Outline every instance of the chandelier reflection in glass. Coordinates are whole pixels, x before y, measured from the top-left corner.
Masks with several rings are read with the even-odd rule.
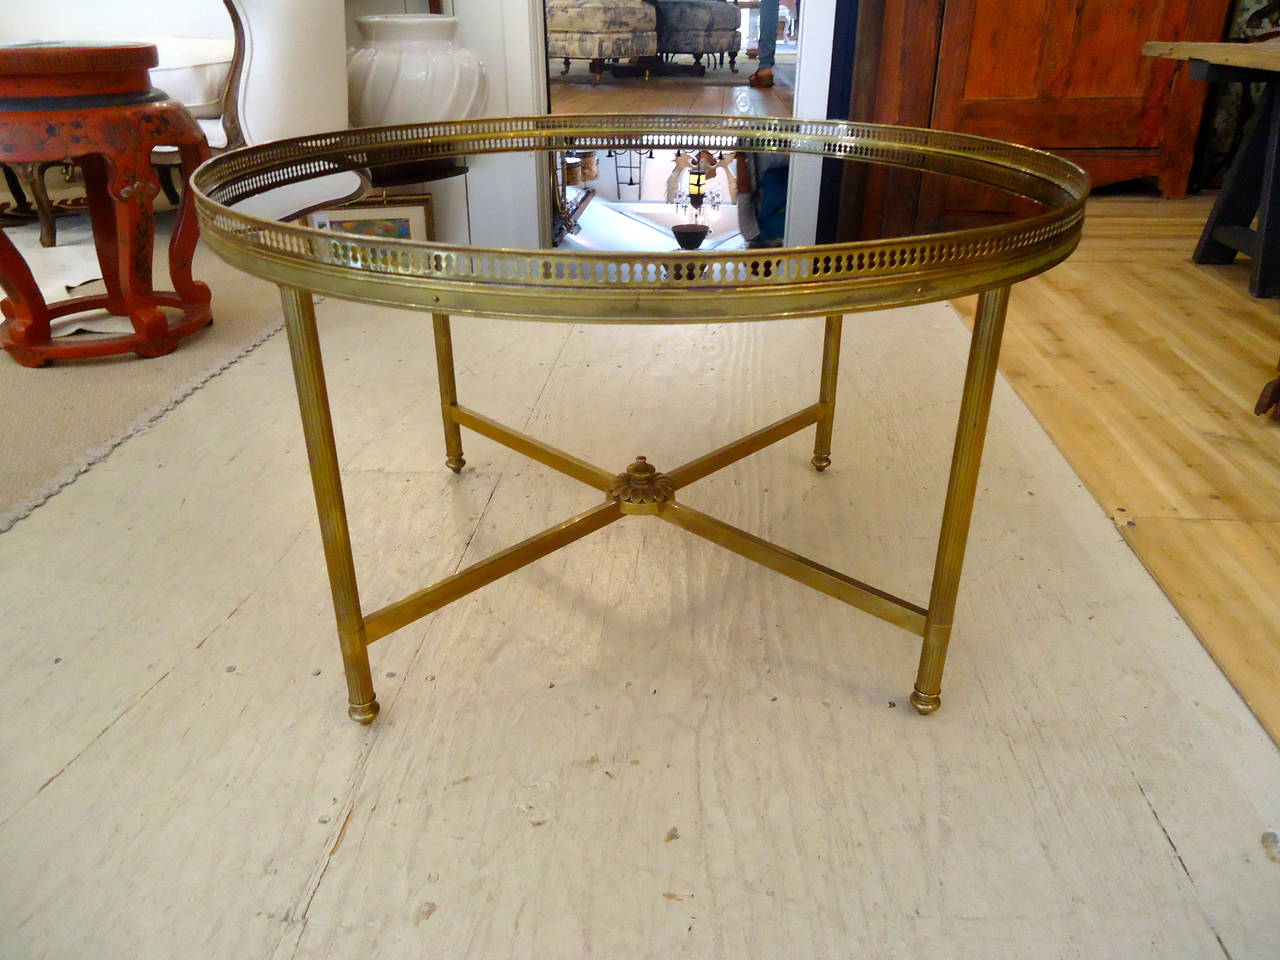
[[[688,153],[677,151],[667,186],[667,200],[674,204],[681,215],[690,218],[690,222],[674,225],[671,231],[682,249],[698,249],[709,233],[708,214],[717,211],[724,198],[719,189],[709,185],[721,167],[726,167],[729,162],[722,153],[717,157],[706,149]],[[731,195],[733,181],[730,176],[729,181]]]
[[[688,214],[692,209],[695,220],[699,218],[699,214],[705,209],[717,211],[724,198],[718,188],[707,188],[707,171],[693,168],[690,172],[686,190],[678,192],[674,202],[683,214]]]
[[[671,182],[674,189],[670,199],[683,215],[692,215],[693,222],[701,222],[705,211],[715,212],[725,199],[718,188],[708,186],[722,163],[708,151],[702,150],[695,154],[677,152]],[[687,173],[683,190],[677,187],[681,174],[687,168]]]

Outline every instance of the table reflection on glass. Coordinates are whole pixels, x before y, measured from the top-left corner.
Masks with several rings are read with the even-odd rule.
[[[366,724],[379,712],[366,647],[453,601],[628,515],[655,516],[923,638],[912,702],[922,715],[937,710],[1010,286],[1064,260],[1078,244],[1088,183],[1080,168],[1052,155],[991,140],[935,131],[840,122],[747,117],[547,116],[348,130],[247,148],[208,161],[191,180],[206,242],[222,259],[280,286],[349,694],[349,715]],[[801,430],[814,427],[813,469],[829,466],[843,319],[847,313],[930,302],[975,293],[981,297],[972,337],[930,594],[924,606],[845,575],[685,505],[677,496],[680,489]],[[512,429],[459,402],[454,374],[451,317],[476,315],[547,321],[649,324],[757,321],[814,315],[827,318],[815,403],[687,463],[662,470],[642,456],[622,470],[601,467]],[[433,320],[447,468],[464,469],[462,428],[474,431],[600,491],[601,504],[380,609],[365,613],[360,604],[313,307],[313,293],[430,312]],[[511,224],[511,244],[483,246],[331,233],[266,218],[270,196],[319,178],[441,156],[465,158],[473,171],[501,157],[512,182],[539,184],[542,216]],[[1008,215],[976,227],[846,243],[815,244],[823,163],[887,165],[917,171],[921,177],[960,177],[1006,197]]]

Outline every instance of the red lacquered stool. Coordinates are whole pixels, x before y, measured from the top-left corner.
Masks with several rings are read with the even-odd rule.
[[[157,64],[156,47],[146,44],[65,45],[33,44],[0,48],[0,160],[6,162],[75,161],[83,171],[96,250],[107,292],[104,296],[85,296],[46,304],[22,256],[0,229],[0,285],[7,296],[0,305],[6,319],[0,326],[0,345],[23,365],[37,367],[53,359],[98,357],[131,351],[146,358],[172,353],[180,339],[211,323],[209,287],[194,281],[190,270],[199,232],[189,195],[184,195],[168,250],[173,293],[152,290],[153,200],[160,188],[150,157],[155,145],[177,146],[186,177],[209,153],[199,125],[181,105],[150,85],[149,68]],[[135,332],[120,336],[52,342],[50,320],[101,309],[130,318]],[[170,320],[160,308],[175,308],[181,314]]]

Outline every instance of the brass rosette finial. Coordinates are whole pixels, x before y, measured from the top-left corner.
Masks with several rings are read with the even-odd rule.
[[[648,463],[644,456],[638,456],[623,474],[616,475],[608,491],[610,497],[619,501],[622,511],[628,514],[644,514],[655,515],[659,512],[661,504],[670,500],[675,492],[670,480]]]

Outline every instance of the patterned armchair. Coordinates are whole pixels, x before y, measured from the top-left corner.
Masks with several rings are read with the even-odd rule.
[[[647,0],[657,11],[658,54],[669,57],[679,54],[691,54],[698,63],[704,55],[719,56],[721,64],[727,53],[732,71],[736,73],[736,58],[741,46],[739,7],[727,0]]]
[[[566,73],[571,59],[589,59],[593,82],[598,82],[606,60],[655,56],[658,51],[658,40],[655,28],[656,15],[653,7],[642,0],[546,0],[548,52],[552,58],[563,59]]]
[[[702,56],[718,57],[721,64],[728,55],[731,70],[736,71],[736,58],[741,46],[739,7],[727,0],[546,0],[549,57],[564,60],[564,72],[568,71],[571,59],[589,59],[593,82],[597,82],[608,60],[661,57],[668,60],[679,54],[691,54],[701,69]],[[647,73],[653,61],[641,64]],[[686,72],[695,68],[683,67]]]

